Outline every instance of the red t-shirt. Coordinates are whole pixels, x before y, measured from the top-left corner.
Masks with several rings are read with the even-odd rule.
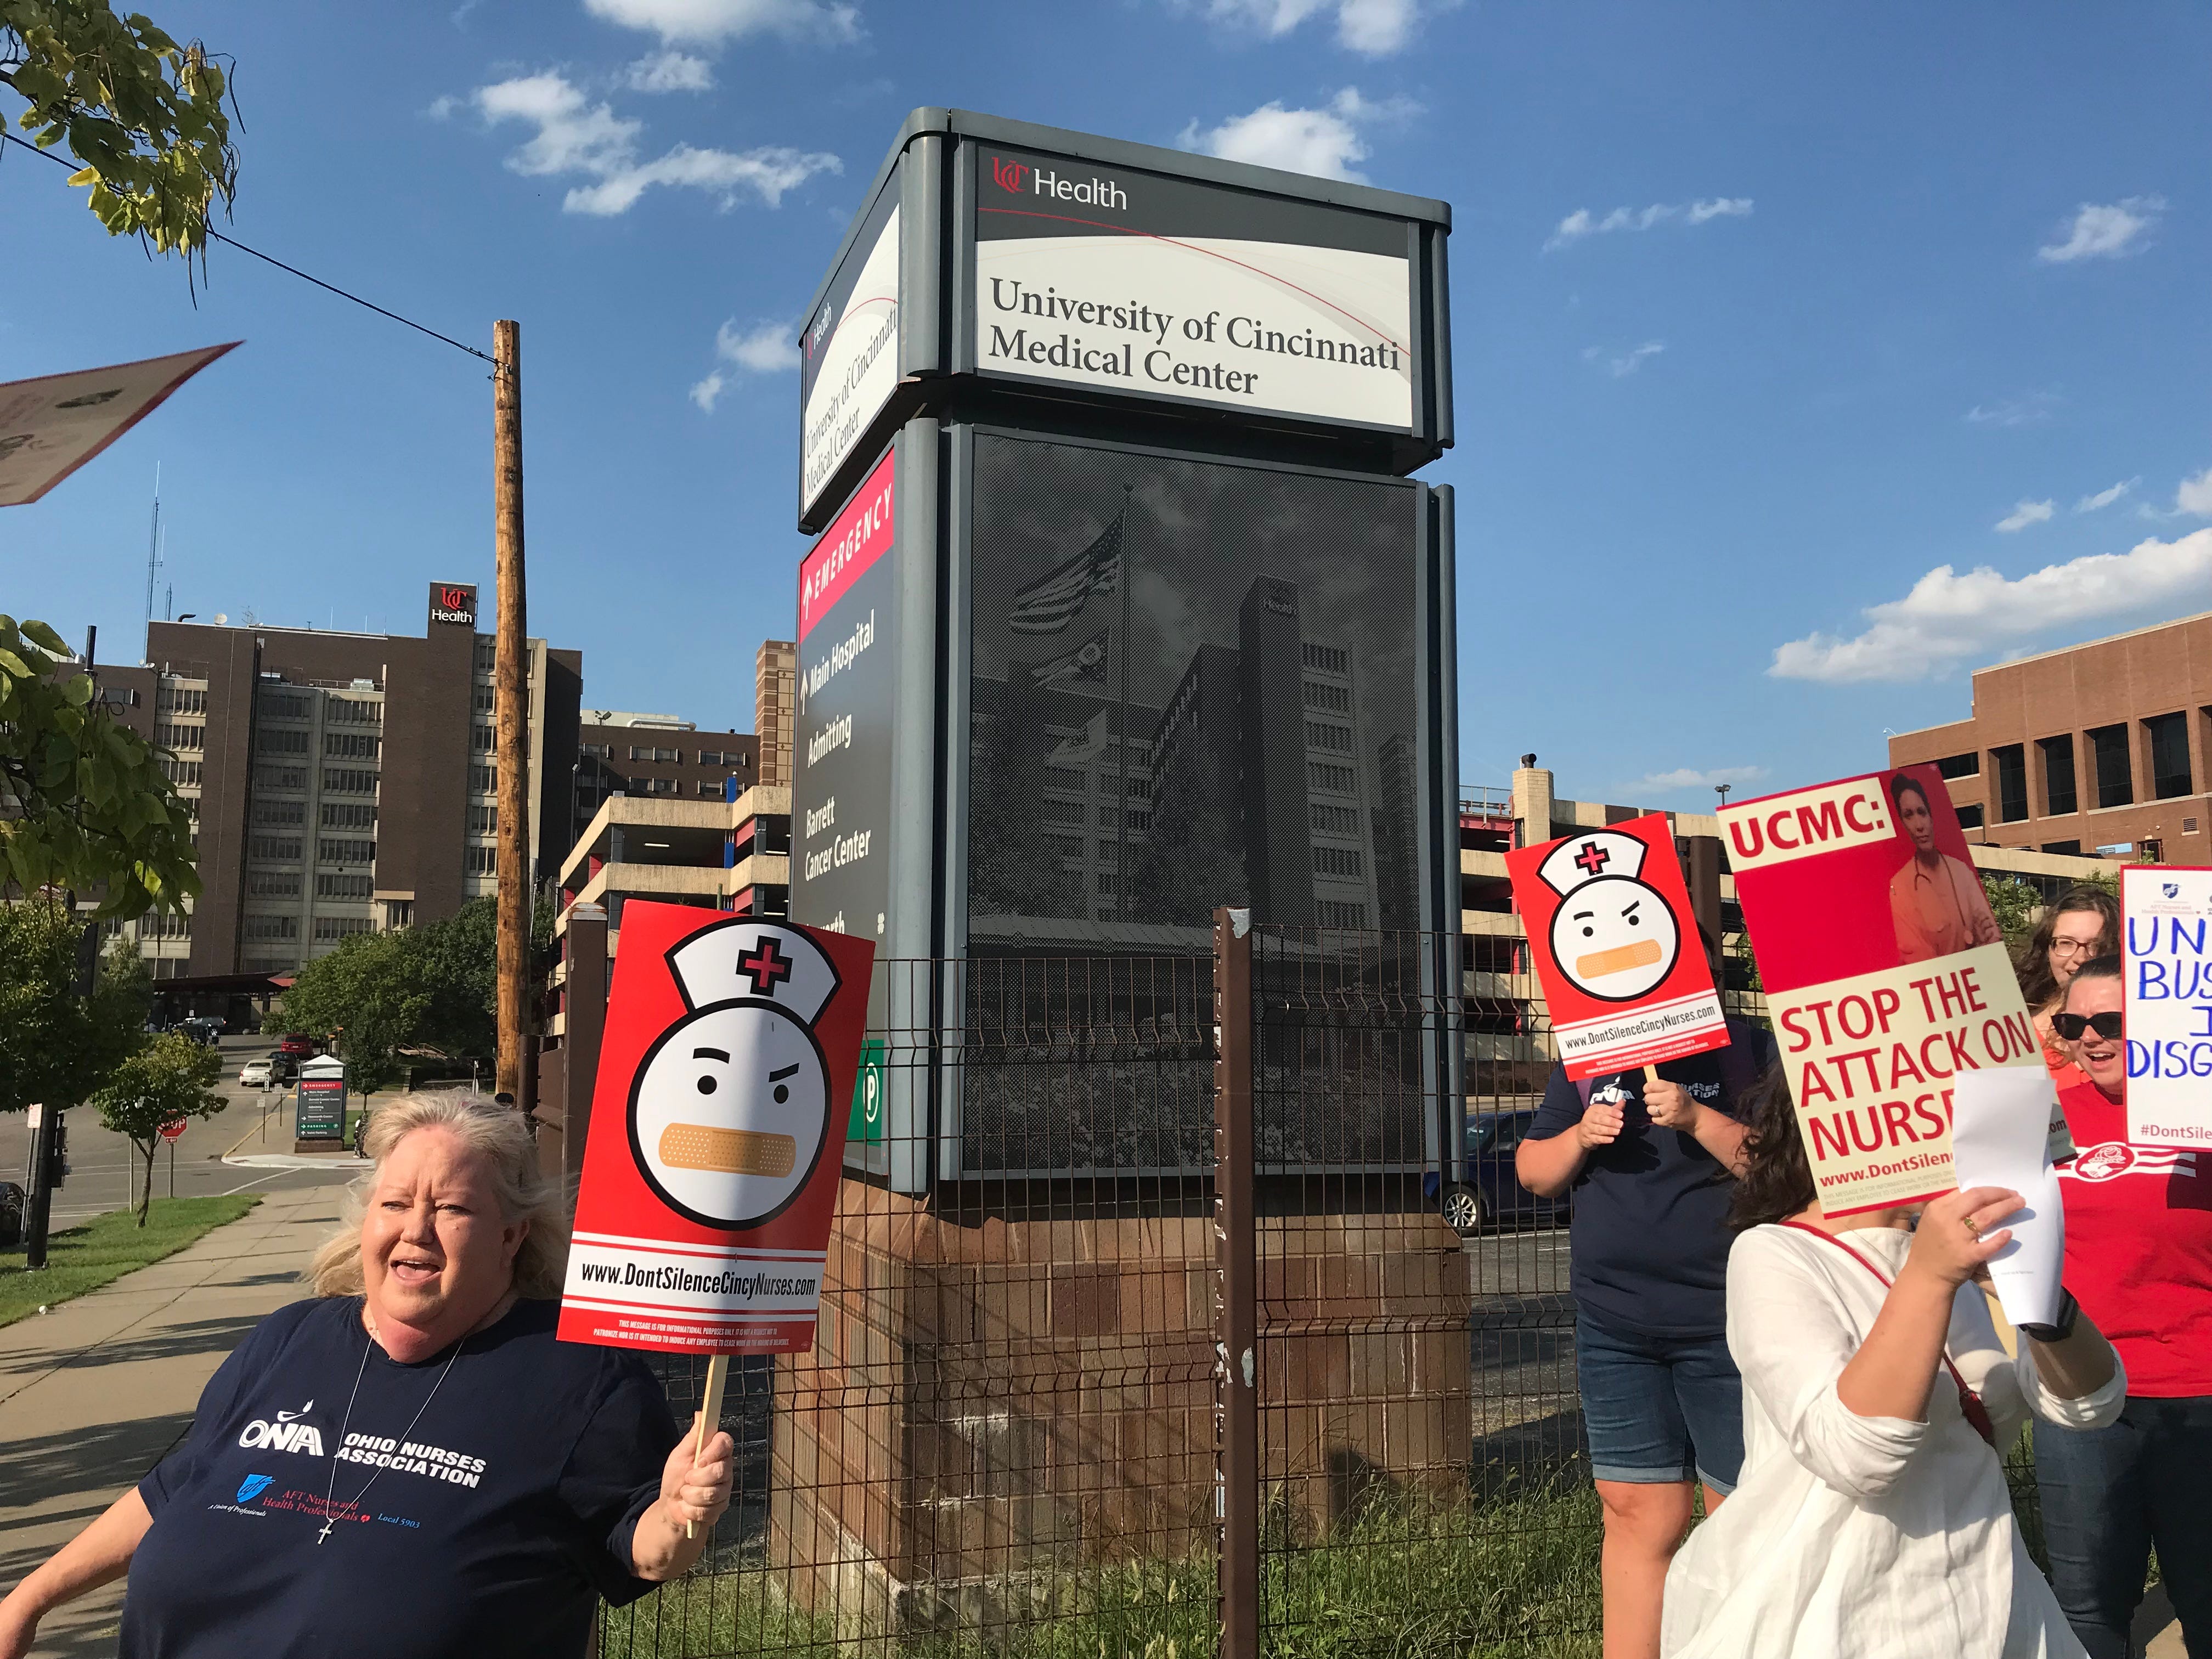
[[[2061,1091],[2060,1097],[2078,1153],[2058,1169],[2066,1224],[2065,1282],[2087,1315],[2115,1346],[2126,1369],[2130,1396],[2178,1397],[2212,1395],[2212,1152],[2130,1145],[2126,1139],[2126,1110],[2087,1082]]]

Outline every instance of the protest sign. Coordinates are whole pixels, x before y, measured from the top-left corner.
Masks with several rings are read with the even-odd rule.
[[[634,900],[627,904],[611,984],[558,1332],[562,1340],[644,1349],[726,1354],[791,1352],[811,1344],[848,1114],[853,1092],[873,953],[872,942],[818,929]]]
[[[2129,1141],[2142,1146],[2200,1148],[2212,1142],[2212,868],[2130,866],[2119,872],[2123,925],[2123,992],[2128,1063],[2127,1103]]]
[[[1937,769],[1926,765],[1840,781],[1725,807],[1720,815],[1739,901],[1750,933],[1820,1199],[1827,1215],[1843,1215],[1925,1200],[1952,1188],[1951,1080],[1963,1072],[2045,1063],[2002,939]]]
[[[1506,854],[1509,874],[1566,1074],[1575,1081],[1727,1046],[1729,1038],[1709,963],[1698,940],[1668,817],[1655,813]]]

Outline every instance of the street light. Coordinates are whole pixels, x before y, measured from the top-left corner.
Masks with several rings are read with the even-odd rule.
[[[1721,805],[1724,808],[1733,787],[1726,782],[1714,786],[1715,791],[1720,798]]]

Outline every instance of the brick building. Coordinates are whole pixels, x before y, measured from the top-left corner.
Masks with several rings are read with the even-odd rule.
[[[349,934],[441,918],[495,889],[495,770],[492,752],[492,637],[477,630],[473,586],[433,584],[425,635],[408,636],[157,621],[149,626],[146,664],[98,667],[100,693],[122,719],[166,750],[162,763],[195,815],[203,890],[188,917],[149,917],[137,926],[140,948],[158,978],[289,972]],[[527,733],[533,789],[528,852],[534,880],[547,879],[568,845],[581,679],[580,653],[528,641]]]
[[[1892,766],[1934,762],[1945,776],[1971,841],[2063,854],[2096,853],[2182,864],[2206,863],[2212,766],[2212,611],[1978,671],[1973,675],[1970,717],[1963,720],[1893,736],[1888,746]]]
[[[606,709],[586,709],[581,712],[569,844],[573,845],[609,798],[617,795],[723,802],[732,779],[740,794],[760,781],[759,741],[753,732],[698,730],[694,723],[672,716]]]

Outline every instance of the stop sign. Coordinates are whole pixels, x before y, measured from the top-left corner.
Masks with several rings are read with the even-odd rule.
[[[181,1137],[187,1127],[187,1121],[181,1119],[161,1126],[159,1132],[164,1139],[173,1141]]]

